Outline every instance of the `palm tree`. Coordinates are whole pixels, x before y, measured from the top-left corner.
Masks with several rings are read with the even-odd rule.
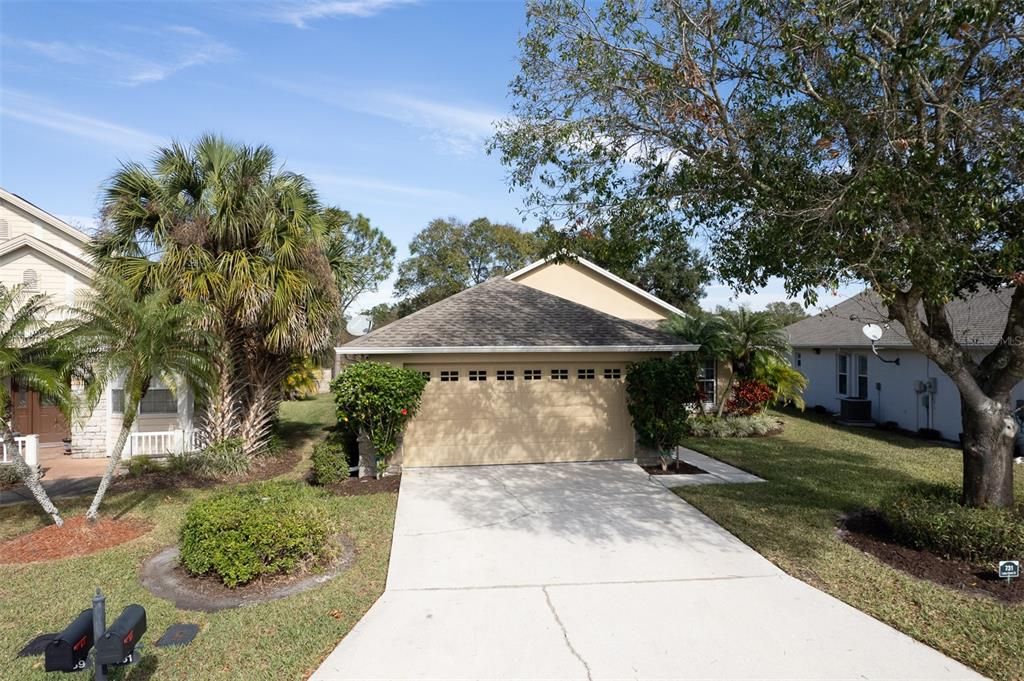
[[[721,316],[715,315],[702,311],[684,316],[673,316],[662,323],[663,330],[678,336],[688,343],[695,344],[700,346],[696,353],[697,359],[701,360],[701,366],[708,360],[718,362],[729,358],[731,349],[731,338],[729,326]],[[704,401],[699,399],[699,408],[704,414]]]
[[[123,379],[124,404],[121,430],[112,450],[110,460],[86,516],[91,521],[98,517],[99,508],[119,463],[141,403],[155,378],[173,390],[182,383],[194,391],[206,390],[212,382],[213,368],[210,358],[217,341],[209,329],[203,308],[195,302],[175,302],[169,289],[161,289],[136,298],[132,289],[120,281],[100,278],[95,285],[96,291],[83,302],[79,311],[78,326],[74,334],[76,343],[85,351],[93,375],[86,392],[94,406],[112,380]]]
[[[64,362],[56,346],[56,342],[65,329],[61,323],[47,323],[46,318],[51,309],[47,296],[40,294],[28,294],[23,286],[7,287],[0,285],[0,377],[0,406],[3,416],[0,420],[3,444],[12,455],[20,477],[33,496],[58,527],[63,526],[63,519],[42,485],[38,468],[28,466],[18,450],[13,429],[13,388],[15,384],[31,389],[55,402],[68,420],[74,408],[69,380],[70,362]]]
[[[755,358],[767,359],[772,358],[783,360],[791,349],[785,334],[777,318],[764,312],[752,312],[749,308],[741,307],[736,310],[725,310],[720,313],[725,325],[727,357],[733,367],[717,408],[717,416],[722,417],[728,396],[737,375],[748,377],[753,373]]]
[[[267,437],[281,397],[281,388],[296,356],[317,356],[330,346],[341,315],[335,275],[325,253],[325,219],[314,190],[305,177],[281,170],[270,148],[237,145],[215,136],[203,136],[190,146],[176,144],[159,149],[152,167],[126,163],[107,183],[103,200],[103,224],[91,250],[100,271],[125,281],[135,298],[166,287],[175,299],[206,304],[216,313],[210,317],[210,330],[219,337],[220,348],[215,360],[217,380],[199,415],[208,441],[241,437],[247,452],[258,450]]]

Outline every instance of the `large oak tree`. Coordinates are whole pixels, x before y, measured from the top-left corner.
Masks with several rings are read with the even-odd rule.
[[[999,0],[825,0],[801,2],[770,0],[611,0],[599,6],[567,0],[545,0],[529,5],[529,29],[522,42],[521,73],[512,84],[516,111],[494,142],[511,169],[513,184],[529,187],[528,197],[543,215],[579,228],[620,215],[641,214],[705,231],[718,273],[741,289],[754,290],[774,275],[784,278],[789,293],[812,299],[814,289],[865,280],[884,300],[889,319],[901,323],[911,344],[949,374],[961,393],[963,418],[964,502],[972,506],[1006,506],[1012,503],[1012,443],[1017,429],[1010,400],[1010,389],[1024,377],[1024,240],[1021,184],[1023,91],[1022,2]],[[958,342],[945,307],[955,298],[1001,287],[1013,289],[1001,342],[980,358]]]

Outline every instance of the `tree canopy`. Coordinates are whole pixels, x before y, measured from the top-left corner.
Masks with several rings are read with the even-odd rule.
[[[642,2],[611,0],[596,6],[570,0],[543,0],[530,4],[518,78],[513,81],[514,113],[493,143],[509,166],[513,184],[527,188],[529,202],[544,216],[583,230],[589,224],[639,216],[705,233],[717,273],[742,291],[753,291],[778,275],[791,295],[813,300],[817,289],[864,280],[885,300],[890,318],[901,323],[914,347],[934,360],[955,382],[964,401],[964,496],[968,504],[1005,506],[1012,502],[1012,417],[1008,391],[1024,377],[1024,228],[1021,183],[1024,96],[1021,3],[1016,0],[965,0],[955,3],[897,0],[797,3],[751,0]],[[949,301],[979,288],[1013,287],[1002,343],[980,360],[957,342],[944,308]]]

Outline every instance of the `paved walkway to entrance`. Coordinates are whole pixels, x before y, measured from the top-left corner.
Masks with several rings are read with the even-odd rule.
[[[313,679],[949,679],[979,679],[973,671],[833,598],[789,576],[630,463],[495,466],[407,470],[403,476],[386,592],[313,675]]]
[[[43,472],[43,486],[52,498],[84,495],[95,491],[102,476],[109,462],[109,458],[76,458],[64,455],[62,443],[55,445],[41,445],[39,452],[39,464]],[[30,492],[22,484],[5,490],[0,490],[0,506],[15,503],[34,500]]]

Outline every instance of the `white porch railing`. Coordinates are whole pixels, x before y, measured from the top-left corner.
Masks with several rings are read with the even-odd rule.
[[[28,435],[14,438],[19,453],[29,467],[33,467],[38,465],[38,457],[39,435]],[[5,443],[0,443],[0,464],[12,464],[15,458],[13,454],[9,452]]]
[[[183,453],[195,450],[195,431],[173,430],[171,431],[147,432],[130,433],[123,457],[127,459],[136,456],[151,456],[160,457]]]

